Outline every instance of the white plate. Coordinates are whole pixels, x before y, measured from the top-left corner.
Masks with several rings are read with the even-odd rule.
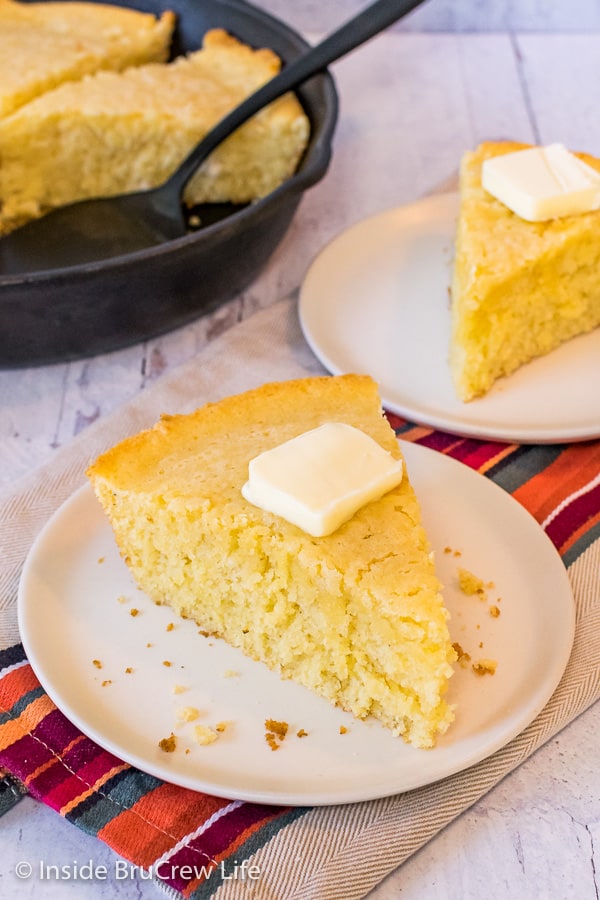
[[[135,586],[117,552],[108,523],[89,487],[81,488],[52,518],[32,548],[22,575],[19,598],[20,629],[27,655],[43,686],[61,710],[89,737],[127,762],[168,782],[230,798],[295,805],[344,803],[395,794],[442,778],[470,766],[509,741],[537,715],[555,689],[568,660],[574,632],[574,606],[569,580],[558,554],[532,517],[500,488],[462,464],[426,448],[402,442],[408,470],[420,498],[452,617],[452,638],[475,658],[486,657],[498,660],[496,675],[479,676],[458,666],[448,694],[457,707],[456,721],[434,750],[414,750],[373,721],[360,722],[299,686],[285,680],[219,640],[203,637],[190,621],[178,621],[167,608],[154,606]],[[495,585],[489,602],[499,597],[500,618],[492,618],[484,601],[462,594],[455,583],[459,564]],[[214,744],[200,747],[192,738],[194,723],[176,724],[177,709],[191,705],[202,711],[198,724],[231,723]],[[279,750],[270,751],[264,737],[266,717],[289,722],[290,732]],[[172,732],[179,736],[177,751],[169,754],[158,749],[158,741]],[[174,685],[186,686],[185,694],[173,694]],[[460,557],[444,551],[447,546],[462,553]],[[309,734],[302,739],[295,735],[302,728]]]
[[[354,372],[370,374],[378,381],[386,408],[410,420],[462,435],[519,442],[576,441],[600,436],[600,403],[596,388],[600,379],[600,329],[569,341],[550,354],[524,366],[509,377],[499,380],[485,397],[464,404],[456,398],[447,361],[450,330],[449,295],[457,205],[457,194],[442,194],[368,218],[338,236],[319,255],[309,269],[301,289],[299,311],[303,332],[313,351],[328,370],[336,374]]]

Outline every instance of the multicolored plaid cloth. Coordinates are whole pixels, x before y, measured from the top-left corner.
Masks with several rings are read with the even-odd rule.
[[[125,764],[84,736],[65,718],[42,689],[26,659],[21,645],[0,652],[0,764],[21,782],[32,796],[50,806],[75,825],[100,839],[133,864],[153,871],[160,880],[188,898],[211,898],[242,865],[247,872],[257,851],[282,831],[311,813],[307,808],[283,808],[222,799],[170,785]],[[455,458],[499,484],[532,513],[554,543],[568,568],[600,535],[600,440],[567,445],[521,446],[461,438],[412,424],[392,415],[390,421],[399,436]]]

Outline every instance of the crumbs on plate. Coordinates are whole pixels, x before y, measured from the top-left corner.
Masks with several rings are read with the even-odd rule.
[[[177,738],[172,731],[169,737],[161,739],[158,744],[159,748],[166,753],[171,753],[175,751],[177,743]]]
[[[218,737],[217,731],[209,726],[199,725],[194,726],[194,736],[197,744],[204,746],[209,745],[215,742]]]
[[[272,719],[266,719],[264,724],[266,730],[265,739],[270,748],[274,751],[279,749],[287,734],[288,730],[288,723]]]
[[[497,667],[497,661],[490,659],[482,659],[472,664],[472,669],[476,675],[483,676],[488,674],[493,675],[495,674]]]

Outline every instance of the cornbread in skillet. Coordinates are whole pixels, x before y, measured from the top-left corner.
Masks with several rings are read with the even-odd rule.
[[[0,201],[3,205],[0,229],[6,232],[19,223],[53,208],[87,197],[109,195],[150,188],[162,183],[210,128],[245,97],[274,76],[280,67],[280,59],[269,49],[253,50],[218,28],[207,33],[201,50],[167,64],[150,64],[129,69],[121,73],[103,72],[63,85],[24,106],[0,122]],[[247,203],[270,193],[295,171],[309,137],[309,121],[296,97],[289,93],[261,111],[214,151],[189,184],[184,198],[188,204],[215,202]]]
[[[112,5],[80,2],[43,2],[23,3],[12,0],[0,0],[0,117],[8,115],[27,102],[67,81],[79,80],[85,75],[104,69],[120,71],[130,66],[167,59],[175,20],[173,12],[166,12],[158,19],[152,15]]]
[[[362,719],[371,715],[416,747],[431,747],[454,717],[444,697],[454,655],[449,639],[446,613],[417,499],[408,478],[379,499],[365,505],[331,535],[318,538],[246,501],[242,495],[250,460],[262,452],[327,422],[344,422],[364,431],[395,457],[402,458],[396,439],[382,412],[376,383],[364,375],[310,378],[271,384],[203,407],[189,415],[163,416],[156,426],[121,443],[100,457],[88,470],[89,478],[114,530],[118,546],[140,587],[156,602],[171,605],[181,616],[195,620],[201,627]]]
[[[488,392],[496,380],[511,373],[534,358],[548,353],[565,341],[600,326],[600,210],[540,222],[526,222],[484,190],[481,184],[481,167],[485,159],[526,148],[525,143],[484,143],[462,159],[460,181],[460,204],[452,292],[452,327],[450,362],[456,392],[462,400],[469,401]],[[576,155],[600,173],[600,160],[585,154]]]

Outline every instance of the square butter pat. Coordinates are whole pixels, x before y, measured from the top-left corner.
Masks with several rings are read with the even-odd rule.
[[[561,144],[553,144],[546,147],[534,147],[485,160],[482,167],[482,187],[524,220],[535,222],[588,212],[600,208],[600,174],[569,151]]]
[[[332,533],[366,503],[379,498],[401,482],[403,472],[402,461],[395,458],[368,435],[350,425],[342,423],[326,423],[261,454],[249,462],[249,477],[242,489],[243,496],[254,505],[278,515],[299,527],[308,534],[319,537]]]

